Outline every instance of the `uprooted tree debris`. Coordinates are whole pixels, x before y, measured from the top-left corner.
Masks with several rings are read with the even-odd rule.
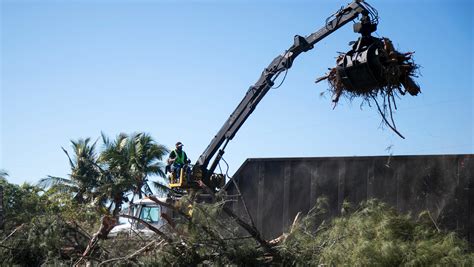
[[[228,217],[224,201],[212,204],[194,203],[192,216],[182,211],[178,211],[183,220],[175,225],[159,230],[148,224],[144,224],[155,232],[160,232],[155,238],[144,240],[135,249],[129,248],[128,252],[114,256],[100,257],[99,266],[119,263],[132,265],[151,264],[181,266],[191,266],[200,264],[221,265],[229,264],[246,265],[332,265],[375,265],[379,264],[390,265],[426,265],[435,264],[462,265],[474,261],[474,254],[468,252],[468,246],[465,241],[456,237],[454,233],[446,233],[441,231],[428,212],[423,212],[416,218],[400,214],[385,204],[375,200],[365,202],[354,208],[348,203],[343,204],[341,216],[329,221],[325,220],[328,204],[326,198],[320,198],[314,207],[306,215],[298,214],[288,232],[273,240],[263,240],[256,229],[235,215]],[[190,199],[182,199],[187,203]]]
[[[336,67],[330,68],[328,73],[324,76],[317,79],[316,84],[327,79],[329,86],[329,90],[332,95],[332,99],[335,108],[342,95],[351,100],[357,97],[362,98],[363,102],[370,104],[375,103],[384,123],[392,129],[395,133],[404,138],[397,129],[393,117],[393,110],[397,109],[396,98],[407,93],[415,97],[420,92],[420,88],[413,79],[418,77],[418,72],[419,66],[413,61],[413,52],[400,53],[394,47],[391,40],[387,38],[377,38],[370,36],[362,36],[357,42],[353,42],[353,47],[348,53],[340,53],[336,60]]]
[[[156,234],[145,236],[138,232],[124,233],[110,239],[105,235],[116,222],[116,216],[99,218],[86,216],[86,210],[66,209],[53,205],[45,206],[46,200],[44,195],[40,196],[26,192],[20,206],[41,205],[41,215],[23,216],[14,209],[7,209],[10,220],[4,231],[0,231],[0,265],[38,266],[43,265],[144,266],[171,266],[224,265],[252,266],[273,265],[297,266],[302,265],[413,265],[422,266],[434,264],[467,266],[474,261],[474,254],[468,250],[467,242],[450,233],[442,232],[443,227],[426,211],[416,218],[400,214],[383,203],[372,200],[353,208],[345,202],[340,216],[331,220],[327,219],[328,201],[322,197],[318,199],[314,208],[306,214],[300,213],[285,234],[272,240],[266,239],[254,225],[249,214],[236,214],[228,208],[228,197],[217,195],[214,203],[196,203],[191,196],[184,196],[175,202],[164,202],[152,196],[148,198],[161,206],[173,209],[176,216],[169,218],[161,217],[169,222],[158,228],[142,218],[131,215],[121,215],[139,223]],[[88,225],[91,221],[100,222],[95,228]],[[6,197],[13,196],[10,189]]]
[[[370,35],[376,31],[378,23],[378,12],[368,4],[366,12],[371,16],[363,16],[359,23],[354,24],[354,31],[361,34],[357,41],[351,42],[352,48],[348,53],[340,53],[336,60],[336,66],[329,69],[329,73],[324,76],[317,79],[316,83],[327,80],[329,84],[329,90],[332,94],[332,100],[335,107],[339,101],[341,96],[346,96],[350,101],[359,96],[363,99],[362,104],[367,103],[370,107],[372,100],[375,104],[378,111],[382,118],[382,123],[386,125],[402,138],[405,138],[397,129],[393,116],[393,111],[397,109],[396,98],[407,93],[413,96],[417,95],[420,91],[420,87],[414,82],[413,78],[417,77],[419,66],[413,62],[413,52],[403,53],[398,52],[394,47],[391,40],[387,38],[377,38]]]

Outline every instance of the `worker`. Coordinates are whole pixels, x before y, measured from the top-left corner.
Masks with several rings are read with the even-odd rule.
[[[176,178],[179,179],[181,170],[185,164],[190,163],[190,161],[187,156],[183,149],[182,149],[184,145],[180,142],[177,142],[175,146],[176,148],[175,150],[171,151],[171,152],[168,158],[168,163],[172,172],[173,172]]]

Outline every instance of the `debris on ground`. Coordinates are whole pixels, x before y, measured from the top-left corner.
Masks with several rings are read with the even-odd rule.
[[[158,234],[146,237],[135,232],[110,239],[97,239],[93,252],[85,256],[82,252],[88,244],[87,240],[95,236],[85,232],[75,223],[67,223],[58,217],[50,216],[37,217],[34,222],[18,226],[0,237],[0,262],[4,265],[30,263],[26,265],[81,265],[108,266],[116,265],[131,266],[185,266],[208,265],[264,266],[269,265],[298,266],[304,265],[325,266],[365,266],[370,265],[397,266],[401,265],[418,266],[440,265],[467,266],[474,261],[474,256],[466,241],[457,237],[455,233],[444,232],[441,225],[426,211],[416,217],[399,213],[388,205],[376,200],[370,200],[353,207],[346,202],[342,205],[341,216],[328,220],[328,202],[326,198],[319,198],[314,207],[306,214],[298,213],[287,232],[280,237],[266,242],[258,230],[237,215],[228,216],[224,202],[211,204],[194,203],[192,217],[181,210],[176,210],[177,217],[175,226],[157,229],[139,218],[133,218],[145,227],[153,230]],[[109,224],[101,220],[99,231]]]
[[[328,211],[328,199],[320,198],[314,208],[309,211],[307,215],[294,224],[284,240],[277,246],[283,260],[278,264],[286,266],[435,266],[469,266],[474,262],[474,254],[469,249],[468,243],[452,232],[445,232],[439,229],[439,226],[427,210],[416,216],[402,214],[393,208],[382,202],[374,199],[363,202],[355,207],[346,201],[342,206],[340,216],[329,221],[323,219]]]

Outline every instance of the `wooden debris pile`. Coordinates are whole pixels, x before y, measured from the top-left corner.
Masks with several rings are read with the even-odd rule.
[[[404,138],[397,130],[393,118],[393,110],[397,109],[395,98],[408,93],[413,96],[420,94],[420,88],[413,79],[417,77],[419,66],[413,60],[413,52],[401,53],[395,49],[390,39],[386,38],[364,37],[369,39],[354,41],[353,49],[346,53],[341,53],[336,59],[336,66],[330,69],[326,75],[317,79],[316,84],[327,79],[332,99],[335,108],[342,95],[351,101],[355,98],[358,97],[368,104],[375,103],[382,118],[384,123],[388,126],[401,137]]]

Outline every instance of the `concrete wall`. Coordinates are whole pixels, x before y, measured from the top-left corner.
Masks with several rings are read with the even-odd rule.
[[[304,158],[247,159],[234,176],[234,180],[239,187],[249,211],[257,227],[267,240],[276,237],[288,229],[298,211],[306,212],[314,205],[317,198],[324,195],[328,198],[330,205],[330,216],[338,215],[344,200],[355,203],[372,198],[377,198],[393,206],[402,212],[416,214],[423,210],[429,210],[443,228],[457,231],[474,244],[474,154],[464,155],[391,156],[356,157]],[[231,207],[243,218],[248,219],[241,201],[236,198]],[[239,195],[232,181],[225,186],[228,195]]]

